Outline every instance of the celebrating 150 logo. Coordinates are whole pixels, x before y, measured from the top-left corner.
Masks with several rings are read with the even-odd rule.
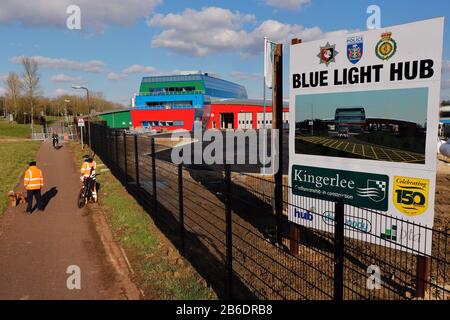
[[[428,206],[428,200],[429,180],[423,179],[403,177],[394,177],[394,190],[393,199],[395,207],[401,212],[409,216],[416,216],[424,213]]]

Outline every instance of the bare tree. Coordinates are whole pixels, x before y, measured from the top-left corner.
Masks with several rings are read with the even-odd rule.
[[[34,99],[38,92],[39,88],[39,79],[40,81],[39,73],[38,64],[36,60],[32,58],[28,57],[22,57],[21,62],[23,66],[24,70],[23,77],[23,82],[26,94],[30,105],[31,113],[31,124],[32,134],[34,131],[33,125],[34,123],[33,117],[34,115]]]
[[[17,115],[18,109],[18,99],[21,94],[23,88],[23,84],[17,73],[13,72],[9,72],[8,76],[7,76],[5,81],[6,87],[6,95],[8,99],[12,102],[12,108],[10,108],[14,110],[15,115]]]

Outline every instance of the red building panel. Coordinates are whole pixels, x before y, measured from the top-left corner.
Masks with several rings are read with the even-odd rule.
[[[143,110],[135,109],[130,111],[131,115],[132,123],[134,128],[139,128],[143,127],[143,123],[147,121],[183,121],[184,126],[176,126],[166,127],[152,126],[152,129],[158,130],[163,129],[167,129],[172,130],[181,129],[192,130],[193,126],[195,110],[193,109],[176,109],[154,110]]]
[[[252,128],[257,130],[258,121],[257,114],[264,112],[264,105],[257,105],[235,104],[213,104],[211,108],[211,114],[209,120],[207,124],[207,128],[209,129],[213,128],[213,120],[216,124],[216,128],[220,128],[220,114],[227,113],[234,113],[234,123],[233,127],[238,129],[238,113],[252,113]],[[266,106],[266,114],[272,113],[272,106]],[[285,113],[289,112],[289,108],[283,108],[283,112]]]
[[[195,109],[175,109],[153,110],[143,110],[135,109],[130,111],[133,127],[138,128],[142,127],[144,122],[159,121],[183,121],[183,126],[152,126],[152,129],[158,130],[162,129],[171,130],[181,129],[192,130],[195,116]],[[252,129],[257,129],[258,125],[258,113],[264,112],[264,108],[263,105],[238,104],[221,104],[220,103],[211,105],[210,117],[206,122],[206,128],[210,129],[214,127],[213,123],[215,123],[215,128],[221,128],[221,114],[233,114],[233,128],[235,129],[239,128],[239,114],[242,113],[251,114],[252,124]],[[266,106],[266,114],[272,114],[272,106]],[[284,107],[282,112],[286,113],[290,110]]]

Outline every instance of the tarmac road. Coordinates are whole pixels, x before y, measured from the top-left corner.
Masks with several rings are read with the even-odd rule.
[[[50,140],[42,143],[37,155],[37,164],[43,172],[45,185],[42,194],[49,200],[44,212],[36,211],[31,215],[25,214],[25,204],[15,208],[9,208],[0,221],[0,299],[119,299],[130,298],[122,282],[123,274],[114,267],[111,255],[105,248],[96,227],[93,209],[78,209],[76,202],[80,185],[78,165],[74,165],[72,155],[64,144],[60,150],[54,150]],[[70,274],[66,273],[67,267],[77,265],[81,271],[81,289],[68,290],[66,282]],[[21,182],[18,190],[23,190]]]

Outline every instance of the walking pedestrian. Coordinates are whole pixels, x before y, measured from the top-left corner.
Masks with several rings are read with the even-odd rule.
[[[36,200],[37,208],[41,211],[43,211],[43,205],[42,201],[41,190],[44,185],[44,181],[42,172],[37,166],[36,161],[32,161],[29,163],[29,167],[26,171],[24,175],[24,186],[27,191],[27,206],[26,213],[31,214],[33,206],[32,207],[33,200],[33,196]]]

